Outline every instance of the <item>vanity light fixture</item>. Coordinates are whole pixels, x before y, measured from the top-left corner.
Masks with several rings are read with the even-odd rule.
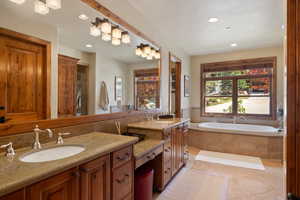
[[[117,46],[119,46],[121,44],[121,40],[118,38],[114,38],[113,36],[112,41],[112,45]]]
[[[208,19],[208,22],[211,23],[215,23],[219,21],[219,19],[215,17],[212,17]]]
[[[82,14],[78,16],[78,18],[84,21],[88,20],[89,18],[87,15],[83,14]]]
[[[43,2],[39,0],[36,0],[34,3],[34,10],[35,12],[40,14],[45,15],[49,13],[49,9],[46,4],[46,3]]]
[[[9,0],[12,2],[18,4],[22,4],[27,0]]]
[[[144,53],[148,55],[151,54],[151,49],[150,45],[145,45],[143,48]]]
[[[151,48],[151,54],[149,54],[153,57],[155,57],[156,53],[156,50],[153,48]]]
[[[100,30],[96,25],[92,25],[90,28],[90,35],[95,36],[93,37],[97,37],[101,35],[101,31]]]
[[[136,50],[136,54],[137,56],[141,56],[143,52],[142,51],[141,46],[137,46]]]
[[[56,10],[61,8],[61,0],[46,0],[46,6],[49,8]]]
[[[110,34],[112,30],[112,26],[108,19],[104,19],[101,23],[100,26],[101,30],[103,33],[107,33]]]
[[[112,37],[114,38],[121,39],[122,35],[122,32],[118,26],[116,26],[112,28]]]
[[[102,40],[107,42],[111,40],[111,35],[108,33],[102,33]]]
[[[125,32],[122,32],[122,36],[121,40],[122,38],[122,43],[127,44],[129,44],[131,41],[129,33],[127,31],[123,31]]]
[[[159,50],[157,50],[155,56],[154,55],[155,59],[160,59],[161,57]]]

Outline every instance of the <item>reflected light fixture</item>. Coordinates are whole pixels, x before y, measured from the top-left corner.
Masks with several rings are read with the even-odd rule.
[[[160,53],[157,49],[155,56],[153,56],[157,59],[160,59],[161,57]]]
[[[151,47],[149,45],[145,45],[143,49],[144,53],[148,55],[151,53]]]
[[[236,47],[237,45],[237,43],[233,43],[232,42],[231,47]]]
[[[111,35],[108,33],[102,33],[102,40],[105,41],[110,41],[111,39]]]
[[[95,25],[95,24],[91,26],[90,29],[90,35],[95,36],[93,37],[97,37],[101,35],[101,32],[99,28]]]
[[[129,44],[131,41],[129,33],[127,31],[123,31],[125,32],[122,32],[122,43],[127,44]]]
[[[112,26],[108,19],[104,19],[101,23],[100,28],[101,26],[101,31],[104,33],[106,33],[110,34],[112,30]]]
[[[60,9],[61,7],[61,0],[46,0],[46,6],[49,8],[56,10],[56,9]]]
[[[136,54],[137,56],[141,56],[143,52],[142,51],[141,47],[139,46],[137,46],[136,50]]]
[[[114,38],[113,36],[112,41],[112,45],[117,46],[119,46],[121,44],[121,40],[118,38]]]
[[[88,48],[92,48],[93,46],[90,44],[86,44],[87,49]]]
[[[40,1],[41,0],[36,0],[34,3],[34,10],[35,12],[40,14],[45,15],[49,13],[49,9],[44,2]]]
[[[114,38],[121,39],[122,35],[122,32],[118,26],[116,26],[112,28],[112,37]]]
[[[27,0],[9,0],[12,2],[18,4],[22,4]]]

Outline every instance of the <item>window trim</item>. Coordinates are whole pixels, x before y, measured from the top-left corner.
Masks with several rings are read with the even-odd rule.
[[[255,118],[272,120],[276,120],[277,98],[277,57],[266,57],[262,58],[258,58],[220,62],[200,64],[200,81],[201,85],[200,90],[200,99],[201,117],[224,117],[243,116],[251,118]],[[236,80],[243,78],[262,78],[267,77],[271,78],[270,79],[270,115],[252,114],[239,114],[237,111],[237,105],[236,107],[238,96],[237,85]],[[225,96],[233,98],[233,113],[205,113],[205,97],[207,97],[205,94],[205,81],[209,80],[233,80],[233,92],[232,96]],[[265,74],[259,75],[245,75],[222,77],[213,77],[205,78],[204,74],[208,72],[221,71],[232,71],[232,69],[236,70],[241,69],[246,69],[253,68],[251,65],[258,65],[255,68],[263,68],[268,67],[273,69],[272,75]],[[224,96],[211,96],[214,97],[226,97]],[[240,96],[241,97],[245,96]]]

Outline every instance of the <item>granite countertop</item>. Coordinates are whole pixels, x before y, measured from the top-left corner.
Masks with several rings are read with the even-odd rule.
[[[160,146],[164,144],[167,141],[163,140],[147,139],[144,140],[134,145],[134,155],[136,159],[138,159]]]
[[[100,156],[105,155],[116,150],[135,143],[139,140],[135,137],[123,136],[96,132],[65,139],[64,142],[65,145],[74,144],[85,146],[85,151],[73,156],[59,160],[40,163],[27,163],[19,161],[19,157],[25,153],[32,151],[31,148],[16,149],[16,154],[13,160],[8,160],[3,153],[0,156],[0,196],[10,193],[34,183],[47,178],[64,171],[99,157]],[[58,145],[52,142],[43,145],[44,148]]]
[[[126,126],[129,128],[146,129],[155,130],[163,130],[177,125],[181,123],[188,122],[189,122],[189,119],[177,118],[173,118],[175,119],[170,119],[154,120],[144,121],[140,122],[130,123]]]

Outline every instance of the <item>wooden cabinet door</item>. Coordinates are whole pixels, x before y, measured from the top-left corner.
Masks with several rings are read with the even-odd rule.
[[[79,200],[109,200],[110,198],[110,159],[109,155],[108,155],[92,161],[88,163],[81,166],[80,165],[81,177],[81,199]]]
[[[171,159],[172,175],[174,175],[176,173],[177,169],[177,160],[176,162],[177,153],[176,155],[177,149],[177,141],[176,132],[176,128],[172,128],[171,135],[171,156],[172,154]]]
[[[46,57],[45,52],[45,48],[36,44],[30,43],[25,41],[4,36],[0,36],[0,106],[4,108],[0,110],[0,115],[10,119],[9,122],[44,119],[46,118],[47,107],[46,98],[47,93],[45,89],[47,85],[46,81],[47,79],[46,69],[44,65]]]
[[[71,116],[75,115],[76,111],[76,93],[77,67],[78,59],[73,58],[61,55],[59,55],[58,60],[58,115],[61,117]]]
[[[122,200],[129,196],[132,196],[133,194],[133,190],[134,184],[133,186],[134,172],[134,168],[132,160],[130,160],[125,164],[119,167],[114,169],[112,173],[112,200]]]
[[[16,192],[6,195],[2,197],[0,197],[0,200],[25,200],[25,192],[23,188],[22,190],[20,190]]]
[[[67,171],[40,182],[32,185],[26,189],[26,199],[31,200],[78,200],[79,194],[79,175],[78,170],[74,168]]]

